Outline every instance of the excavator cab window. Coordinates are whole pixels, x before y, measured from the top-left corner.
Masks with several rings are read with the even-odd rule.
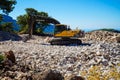
[[[66,25],[56,25],[54,31],[55,29],[54,34],[59,33],[63,31],[68,30]]]

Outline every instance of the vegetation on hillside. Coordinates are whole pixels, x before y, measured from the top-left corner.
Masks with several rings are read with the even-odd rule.
[[[92,30],[95,31],[106,31],[113,32],[120,33],[120,30],[118,30],[110,28],[102,28],[104,29]]]
[[[7,15],[12,11],[13,11],[14,8],[16,3],[16,0],[0,0],[0,10],[4,12],[3,13],[7,14]],[[1,14],[0,15],[0,31],[5,31],[13,33],[16,32],[13,30],[13,26],[11,22],[2,23],[3,18]]]
[[[1,24],[0,29],[0,31],[4,31],[12,33],[14,33],[13,26],[11,22],[6,22],[8,23]]]
[[[12,28],[14,27],[12,22],[2,22],[3,18],[1,14],[0,15],[0,31],[4,31],[12,33],[16,33],[16,31]]]

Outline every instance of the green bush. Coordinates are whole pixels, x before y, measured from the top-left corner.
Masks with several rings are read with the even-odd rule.
[[[5,58],[1,53],[0,56],[0,64]]]
[[[8,23],[4,23],[0,25],[0,30],[3,31],[9,32],[13,33],[14,32],[13,27],[11,22],[6,22]]]

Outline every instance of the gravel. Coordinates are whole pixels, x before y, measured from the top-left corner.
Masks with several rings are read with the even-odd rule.
[[[120,73],[120,66],[116,66],[119,64],[120,64],[120,43],[115,42],[111,43],[112,42],[98,41],[92,41],[90,40],[86,42],[91,44],[90,45],[86,45],[72,46],[60,46],[50,45],[50,44],[45,42],[44,39],[46,39],[38,36],[34,36],[34,38],[33,39],[26,42],[25,43],[21,41],[8,41],[0,42],[0,52],[5,52],[11,50],[14,52],[18,63],[19,62],[20,62],[27,65],[31,66],[31,67],[34,71],[41,72],[51,69],[60,71],[64,76],[66,76],[72,74],[78,75],[80,71],[85,70],[86,70],[92,66],[97,65],[102,65],[103,67],[104,72],[106,72],[111,66],[115,66],[118,70]]]

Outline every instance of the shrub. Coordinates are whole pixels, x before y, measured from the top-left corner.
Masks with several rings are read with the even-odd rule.
[[[103,68],[101,67],[103,66],[94,66],[92,67],[87,70],[83,70],[80,74],[86,78],[86,80],[112,80],[110,79],[115,80],[120,80],[120,71],[116,69],[118,68],[114,67],[113,67],[106,71],[108,72],[105,72]],[[117,66],[120,67],[120,64]]]
[[[10,32],[14,32],[13,27],[11,22],[6,22],[8,23],[1,24],[0,29],[2,31]]]
[[[0,64],[5,58],[1,53],[0,56]]]

